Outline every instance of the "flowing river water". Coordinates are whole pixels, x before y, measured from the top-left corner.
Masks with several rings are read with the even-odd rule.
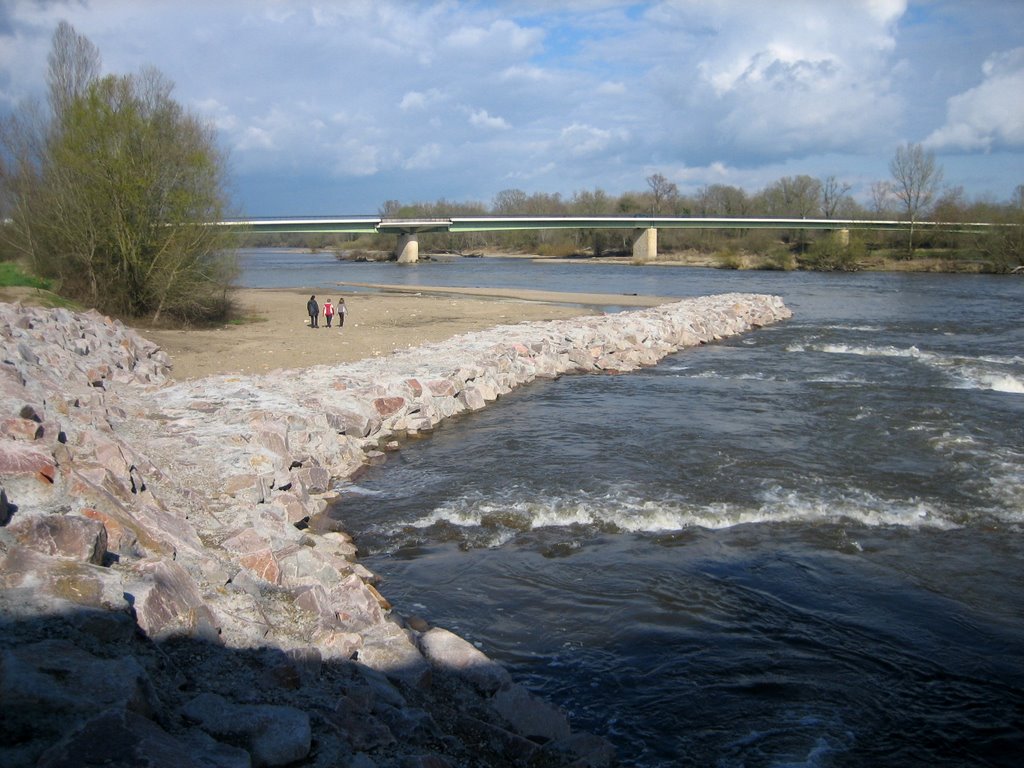
[[[247,256],[245,278],[248,285],[330,286],[335,281],[509,287],[687,296],[732,291],[776,293],[795,311],[793,320],[717,344],[679,352],[652,368],[620,376],[570,376],[531,385],[476,413],[454,420],[344,486],[337,510],[398,611],[455,631],[507,666],[516,678],[567,710],[575,727],[607,736],[626,766],[851,766],[1020,765],[1024,748],[1024,280],[1017,277],[739,272],[683,268],[539,264],[495,258],[411,266],[338,264],[308,254],[309,266],[272,277],[274,258],[264,252]]]

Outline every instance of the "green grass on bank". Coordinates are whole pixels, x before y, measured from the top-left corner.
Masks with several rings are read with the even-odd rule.
[[[27,273],[16,262],[0,261],[0,301],[9,302],[20,302],[27,305],[49,308],[63,307],[77,311],[83,309],[75,302],[65,298],[52,291],[51,281]]]
[[[50,283],[48,280],[31,275],[25,272],[15,262],[0,261],[0,287],[30,287],[45,290],[50,290]]]

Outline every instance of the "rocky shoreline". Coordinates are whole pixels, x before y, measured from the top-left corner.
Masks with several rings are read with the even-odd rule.
[[[778,297],[730,293],[617,314],[503,326],[357,363],[249,376],[216,376],[176,383],[167,380],[168,355],[124,325],[101,315],[0,304],[0,393],[0,623],[0,764],[14,766],[120,765],[437,767],[450,766],[594,766],[614,764],[612,746],[596,736],[573,732],[564,713],[514,682],[503,668],[453,633],[390,609],[345,531],[332,485],[452,416],[479,409],[520,385],[569,373],[618,373],[653,364],[669,353],[783,320],[791,314]]]

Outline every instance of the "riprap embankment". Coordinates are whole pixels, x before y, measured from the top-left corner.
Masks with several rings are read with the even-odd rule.
[[[600,738],[572,731],[565,714],[518,685],[475,647],[428,621],[393,611],[344,530],[344,509],[325,514],[336,497],[331,485],[449,417],[482,408],[519,385],[572,373],[624,372],[655,363],[667,354],[783,320],[791,314],[778,297],[729,293],[611,315],[504,326],[349,365],[172,382],[165,377],[171,362],[160,349],[117,321],[95,314],[0,304],[0,698],[0,761],[5,765],[74,765],[86,757],[159,766],[330,765],[376,766],[601,765],[613,762],[612,748]]]

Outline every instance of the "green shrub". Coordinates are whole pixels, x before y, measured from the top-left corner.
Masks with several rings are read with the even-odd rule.
[[[548,258],[564,258],[576,255],[577,250],[574,244],[569,241],[560,241],[551,243],[541,243],[537,248],[538,255]]]
[[[851,238],[849,245],[843,245],[835,236],[822,236],[810,244],[800,260],[800,264],[803,268],[825,271],[857,271],[860,267],[860,261],[865,255],[865,250],[862,240]]]
[[[720,268],[737,270],[743,268],[743,260],[741,255],[736,252],[733,248],[728,247],[718,251],[715,256]]]
[[[13,217],[0,231],[6,250],[22,255],[34,273],[52,279],[64,296],[116,316],[159,320],[163,315],[187,322],[224,317],[226,290],[237,273],[232,236],[226,230],[206,225],[223,220],[227,205],[226,160],[211,126],[190,113],[171,97],[172,84],[153,69],[134,76],[99,75],[99,50],[64,21],[54,34],[48,78],[51,112],[42,120],[29,108],[15,112],[0,133],[0,153],[4,158],[2,195]]]
[[[761,268],[766,270],[789,271],[796,269],[797,265],[797,260],[794,254],[787,248],[780,244],[769,249],[765,257]]]
[[[742,248],[747,251],[753,253],[771,253],[776,247],[780,246],[777,235],[773,232],[767,230],[757,229],[745,230],[739,240]]]

